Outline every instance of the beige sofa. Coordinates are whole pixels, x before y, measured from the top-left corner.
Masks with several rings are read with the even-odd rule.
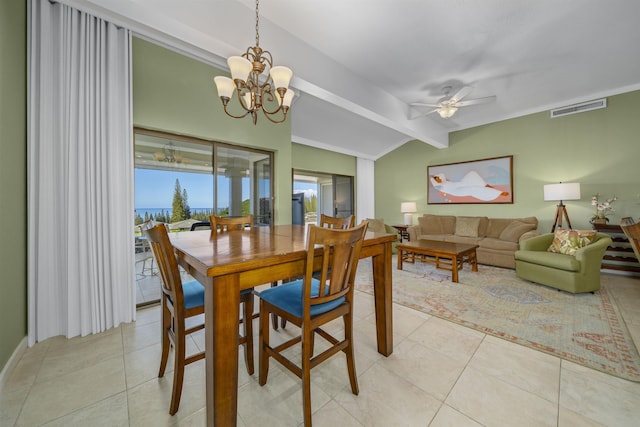
[[[418,224],[407,228],[411,242],[422,239],[474,244],[479,245],[477,252],[477,259],[479,263],[515,269],[514,252],[519,249],[519,242],[523,240],[537,235],[538,221],[536,217],[514,218],[493,218],[474,216],[425,215],[418,218]]]

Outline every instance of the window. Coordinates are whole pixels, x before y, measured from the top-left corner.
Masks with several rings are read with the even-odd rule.
[[[209,221],[209,215],[240,216],[252,214],[256,225],[270,225],[273,220],[273,154],[270,152],[144,129],[136,128],[134,132],[135,142],[135,222],[137,226],[148,219],[169,224],[170,232],[190,231],[192,223]],[[159,279],[148,246],[144,240],[138,227],[136,227],[136,239],[137,305],[155,302],[160,296]]]
[[[187,221],[172,228],[184,229],[190,220],[206,220],[211,213],[223,216],[239,216],[253,214],[257,225],[270,225],[273,219],[273,208],[272,201],[273,187],[272,176],[273,154],[270,152],[136,128],[135,133],[135,203],[137,224],[152,217],[158,221],[172,224],[181,221]],[[177,202],[182,201],[182,210]]]

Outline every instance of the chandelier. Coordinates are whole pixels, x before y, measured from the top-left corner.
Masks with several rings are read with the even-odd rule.
[[[273,61],[271,53],[259,47],[259,19],[258,8],[259,0],[256,0],[256,42],[254,47],[249,47],[242,56],[233,56],[228,58],[227,62],[230,69],[232,78],[217,75],[214,80],[226,114],[234,118],[242,118],[250,114],[254,124],[256,124],[258,111],[262,110],[265,116],[273,123],[280,123],[285,120],[295,92],[287,88],[293,74],[289,67],[279,66],[273,66]],[[238,103],[242,110],[240,114],[236,115],[229,111],[228,105],[234,93],[236,91]]]

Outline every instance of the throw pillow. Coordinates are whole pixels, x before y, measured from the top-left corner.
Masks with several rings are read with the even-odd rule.
[[[366,220],[368,224],[367,231],[369,231],[377,233],[386,233],[386,227],[385,229],[384,219],[366,219]]]
[[[455,235],[459,236],[470,237],[478,237],[478,229],[480,222],[481,217],[468,217],[460,216],[456,218]]]
[[[509,224],[505,228],[500,234],[499,239],[511,242],[518,243],[520,237],[525,233],[533,230],[537,228],[534,224],[531,224],[520,221],[514,221]]]
[[[570,255],[574,255],[578,249],[586,246],[592,242],[597,232],[594,230],[570,230],[560,229],[556,231],[553,241],[547,251],[550,252]]]

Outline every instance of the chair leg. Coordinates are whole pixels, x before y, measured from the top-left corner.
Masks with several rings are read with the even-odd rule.
[[[344,316],[345,330],[345,337],[348,341],[347,349],[346,347],[345,351],[348,371],[351,388],[354,395],[358,395],[359,393],[355,363],[353,340],[353,323],[352,312]]]
[[[272,326],[274,330],[278,330],[278,318],[276,314],[274,313],[272,313]],[[279,283],[276,281],[277,282],[272,282],[270,287],[272,288],[278,286]]]
[[[184,376],[186,349],[185,336],[184,332],[185,330],[184,319],[176,320],[179,324],[175,326],[175,334],[174,357],[175,361],[174,366],[174,372],[173,385],[170,409],[170,415],[174,415],[178,410],[180,402]]]
[[[161,346],[162,346],[161,353],[161,358],[159,370],[158,377],[163,377],[165,372],[169,354],[170,344],[169,333],[168,331],[171,326],[172,319],[171,318],[171,314],[166,305],[163,296],[162,307],[162,317]]]
[[[269,344],[269,331],[270,327],[269,323],[270,313],[266,311],[264,303],[261,299],[260,302],[259,332],[259,346],[258,350],[259,354],[259,383],[262,387],[266,384],[269,366],[269,356],[266,351],[266,348]]]
[[[303,325],[302,348],[302,376],[304,424],[305,427],[311,427],[312,423],[311,404],[311,378],[310,376],[312,351],[311,346],[312,345],[311,336],[315,333],[310,330],[308,326]]]
[[[253,375],[254,369],[253,338],[253,322],[254,300],[253,294],[249,294],[247,299],[243,303],[244,308],[243,315],[243,331],[245,339],[245,362],[248,374]]]

